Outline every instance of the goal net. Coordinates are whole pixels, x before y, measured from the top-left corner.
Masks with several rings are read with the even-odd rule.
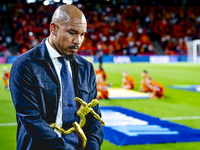
[[[199,63],[200,63],[200,39],[196,39],[198,40],[189,41],[185,44],[187,44],[187,55],[188,59],[187,57],[188,62]]]

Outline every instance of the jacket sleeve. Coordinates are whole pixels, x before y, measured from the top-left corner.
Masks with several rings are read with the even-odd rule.
[[[86,125],[84,127],[85,132],[88,142],[87,140],[86,150],[100,150],[100,147],[103,141],[103,128],[99,120],[97,120],[94,116],[89,113],[86,118]],[[92,64],[90,64],[91,66],[91,75],[90,77],[92,85],[93,83],[94,90],[92,90],[89,97],[90,97],[90,100],[97,98],[96,80],[96,78]],[[101,117],[101,114],[98,103],[94,108],[93,106],[94,111]]]
[[[60,138],[48,124],[45,120],[42,119],[40,112],[40,99],[37,99],[37,96],[34,91],[33,79],[33,71],[31,66],[28,60],[26,59],[18,58],[13,64],[11,69],[10,82],[9,81],[11,94],[14,106],[15,107],[17,116],[24,130],[23,132],[26,132],[34,142],[35,143],[39,146],[43,147],[46,149],[70,150],[74,150],[74,148],[72,148],[67,145],[65,145],[64,141]]]

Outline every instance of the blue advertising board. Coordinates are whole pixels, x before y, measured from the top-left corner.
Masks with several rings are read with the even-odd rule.
[[[113,56],[103,55],[102,60],[103,63],[112,63],[121,64],[125,63],[140,62],[160,63],[176,63],[180,61],[182,62],[186,62],[187,60],[187,56],[172,56],[164,55],[160,56],[156,55],[150,56],[117,56]],[[8,59],[4,58],[6,57],[1,57],[0,62],[0,63],[13,63],[14,61],[18,56],[10,56],[12,57],[8,57]],[[84,58],[89,61],[93,63],[99,63],[99,59],[95,56],[91,56],[89,55],[87,56],[81,56]],[[198,57],[198,62],[200,62],[200,57]],[[7,62],[5,61],[7,60]]]
[[[102,58],[102,62],[105,63],[111,63],[120,64],[127,63],[138,62],[142,62],[159,63],[176,63],[180,60],[184,60],[186,59],[182,59],[177,56],[110,56],[104,55]],[[98,63],[99,61],[97,57],[95,56],[81,56],[83,57],[89,61],[93,63]]]

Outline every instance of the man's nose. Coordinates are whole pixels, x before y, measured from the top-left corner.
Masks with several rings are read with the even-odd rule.
[[[82,35],[76,35],[74,38],[73,43],[79,45],[81,45],[83,40],[81,36]]]

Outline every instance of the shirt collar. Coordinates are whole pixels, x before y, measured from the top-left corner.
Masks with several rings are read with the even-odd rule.
[[[61,56],[50,44],[48,40],[48,37],[45,42],[47,49],[49,53],[50,58],[53,59],[60,57],[61,57]]]
[[[47,49],[48,52],[51,59],[57,59],[58,57],[62,57],[49,43],[48,38],[46,38],[45,42]],[[75,56],[75,62],[80,65],[82,65],[84,64],[79,61],[78,60],[76,57],[76,54]]]

